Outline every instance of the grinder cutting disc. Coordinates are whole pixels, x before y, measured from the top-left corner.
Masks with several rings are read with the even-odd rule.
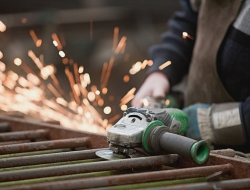
[[[105,149],[107,150],[100,150],[95,153],[98,157],[108,160],[112,160],[121,159],[128,158],[124,155],[120,154],[116,154],[111,150]]]

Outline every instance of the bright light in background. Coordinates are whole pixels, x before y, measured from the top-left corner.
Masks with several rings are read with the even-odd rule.
[[[15,58],[14,60],[14,64],[18,66],[19,66],[23,63],[22,62],[20,58]]]
[[[110,114],[111,112],[111,107],[110,106],[106,106],[103,110],[104,113],[106,114]]]
[[[6,30],[6,26],[1,20],[0,22],[0,32],[4,32]]]
[[[31,73],[28,73],[27,75],[27,79],[33,83],[33,84],[38,85],[40,84],[40,81],[38,77]]]
[[[55,71],[54,67],[52,65],[48,65],[44,67],[41,69],[41,74],[43,78],[43,79],[47,79],[49,75],[53,74]]]
[[[57,48],[58,44],[54,39],[53,42],[54,46],[56,46]]]
[[[83,73],[84,69],[83,65],[82,67],[81,65],[78,70],[79,73]]]
[[[127,105],[122,105],[121,108],[122,112],[123,111],[127,110]]]
[[[84,80],[87,84],[90,84],[90,75],[87,73],[86,72],[83,76]]]
[[[62,58],[65,57],[65,53],[63,51],[59,51],[59,54]]]
[[[95,93],[94,92],[90,92],[89,91],[88,96],[89,101],[93,102],[95,99]]]
[[[100,91],[98,90],[96,90],[95,93],[96,95],[100,95]]]

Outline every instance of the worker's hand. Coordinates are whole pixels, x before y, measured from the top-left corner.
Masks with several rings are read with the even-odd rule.
[[[168,79],[166,75],[162,73],[158,72],[153,72],[155,73],[150,74],[146,79],[135,96],[131,103],[132,105],[133,106],[138,108],[142,106],[142,99],[146,97],[147,96],[151,96],[155,98],[165,98],[166,94],[168,93],[170,88],[170,84]]]
[[[209,108],[210,106],[211,105],[198,103],[193,105],[192,105],[185,108],[183,110],[187,115],[188,116],[189,126],[187,131],[186,134],[187,137],[198,140],[201,140],[201,135],[199,129],[197,117],[197,109],[200,108]]]
[[[204,104],[194,104],[182,110],[188,115],[189,123],[189,127],[186,133],[186,137],[187,136],[194,139],[199,140],[203,139],[212,144],[217,145],[242,145],[247,142],[246,135],[244,132],[244,126],[242,125],[239,107],[239,102],[227,102],[229,103],[211,104],[212,105]]]

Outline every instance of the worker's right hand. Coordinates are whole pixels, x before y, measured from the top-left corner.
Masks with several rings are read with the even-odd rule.
[[[158,72],[153,72],[155,73],[150,74],[146,79],[135,96],[131,103],[132,105],[133,106],[138,108],[142,106],[142,101],[144,97],[150,96],[156,98],[165,98],[166,94],[169,92],[170,88],[170,84],[168,79],[166,75],[162,73]]]

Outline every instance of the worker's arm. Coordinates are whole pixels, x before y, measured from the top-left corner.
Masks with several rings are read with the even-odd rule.
[[[188,107],[183,110],[188,116],[189,120],[189,128],[186,134],[187,136],[198,140],[201,139],[208,141],[215,145],[242,145],[250,141],[250,97],[248,97],[245,102],[241,102],[225,103],[208,105],[206,104],[198,104],[192,105]]]
[[[158,45],[153,46],[150,50],[150,55],[154,63],[150,68],[147,73],[147,77],[143,84],[139,90],[136,94],[132,102],[132,106],[139,107],[141,106],[141,100],[147,96],[152,96],[158,98],[163,98],[169,91],[172,85],[174,85],[181,81],[182,77],[188,72],[189,64],[191,59],[192,53],[193,48],[196,35],[196,31],[197,13],[192,10],[189,0],[181,0],[182,10],[175,13],[171,18],[168,23],[168,31],[162,35],[162,43]],[[171,61],[171,65],[162,70],[159,70],[159,66],[168,61]],[[182,32],[187,32],[194,39],[182,39]]]

